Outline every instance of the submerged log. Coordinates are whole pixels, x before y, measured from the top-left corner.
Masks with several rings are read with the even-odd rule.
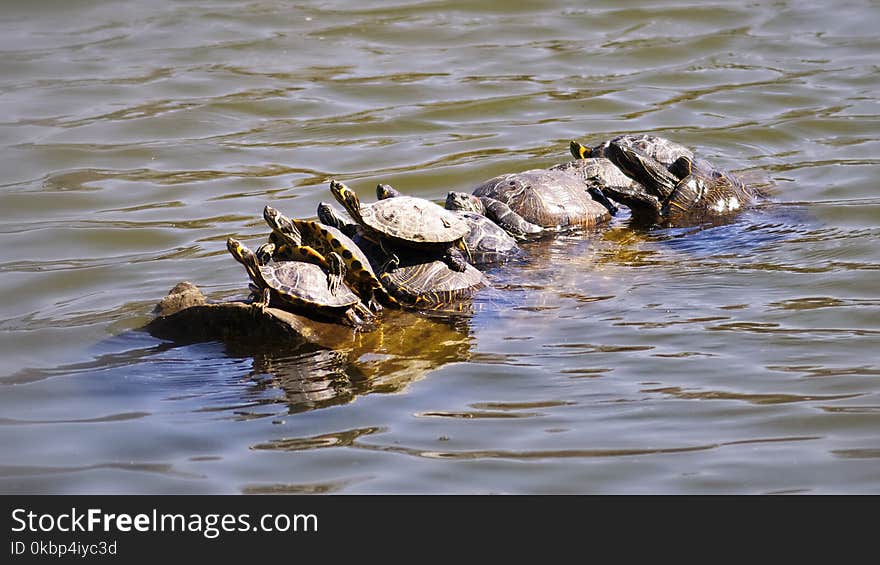
[[[238,340],[266,342],[309,343],[325,348],[336,349],[350,345],[356,341],[358,332],[348,326],[315,320],[308,317],[272,307],[260,308],[249,303],[238,301],[209,303],[197,286],[189,282],[180,282],[159,303],[155,309],[156,317],[145,326],[148,332],[161,339],[192,342],[212,340]]]

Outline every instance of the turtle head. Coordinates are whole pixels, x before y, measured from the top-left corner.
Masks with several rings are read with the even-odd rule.
[[[360,210],[361,206],[357,194],[351,189],[343,183],[331,179],[330,186],[331,192],[336,199],[346,210],[351,216],[359,222],[361,217]]]
[[[381,200],[400,196],[403,195],[399,191],[387,184],[381,184],[381,183],[377,185],[376,190],[377,198]]]
[[[294,246],[300,246],[302,243],[302,237],[300,232],[292,220],[273,207],[267,205],[264,209],[263,216],[269,227],[287,243]]]
[[[230,253],[236,260],[244,265],[250,270],[250,269],[258,264],[256,255],[247,247],[237,239],[231,237],[227,239],[227,248]]]
[[[279,230],[282,221],[283,215],[280,211],[268,205],[263,209],[263,218],[273,231]]]
[[[668,170],[680,179],[683,179],[692,173],[694,164],[692,159],[690,157],[683,155],[677,159],[671,164],[669,165]]]
[[[468,211],[483,214],[485,213],[485,208],[479,198],[471,194],[463,192],[449,191],[445,201],[445,209],[453,211]]]
[[[341,223],[341,219],[334,208],[329,203],[321,201],[317,208],[317,219],[322,223],[329,226],[339,228]]]
[[[570,151],[575,159],[583,159],[592,157],[592,149],[574,140],[570,141]]]

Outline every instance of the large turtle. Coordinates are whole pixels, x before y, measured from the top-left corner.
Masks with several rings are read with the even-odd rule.
[[[318,207],[317,214],[321,223],[335,227],[352,238],[371,260],[380,280],[389,292],[400,304],[414,308],[433,309],[469,298],[479,289],[488,286],[488,282],[482,273],[471,265],[466,263],[463,271],[452,270],[444,261],[420,259],[412,254],[387,254],[374,235],[358,224],[345,221],[329,203],[321,202]]]
[[[452,269],[461,272],[465,271],[467,264],[464,254],[457,246],[463,245],[462,238],[469,233],[470,227],[453,213],[426,199],[404,196],[383,200],[370,204],[361,204],[356,193],[344,184],[334,180],[330,182],[330,190],[339,203],[343,205],[350,216],[368,232],[379,240],[380,244],[389,247],[393,250],[404,253],[408,251],[434,253]]]
[[[498,176],[486,181],[473,190],[472,194],[481,198],[487,198],[505,203],[525,220],[549,230],[563,230],[580,227],[592,227],[609,219],[612,211],[616,211],[607,201],[603,204],[592,197],[588,190],[591,187],[581,169],[582,159],[566,166],[547,169],[536,169]]]
[[[345,266],[339,254],[332,253],[327,256],[329,273],[316,264],[297,261],[286,261],[268,265],[260,265],[256,254],[235,238],[227,238],[227,248],[234,258],[244,266],[248,274],[260,293],[260,299],[253,304],[264,309],[273,299],[281,304],[299,310],[324,315],[331,318],[357,327],[364,323],[362,316],[371,317],[371,313],[360,300],[343,282]]]
[[[331,253],[338,253],[346,265],[345,282],[363,299],[370,309],[376,312],[381,310],[380,302],[393,304],[394,300],[386,291],[376,276],[367,257],[354,241],[335,227],[308,220],[289,218],[276,209],[268,205],[264,208],[263,217],[272,230],[272,236],[278,246],[273,257],[277,258],[295,259],[313,262],[315,257],[325,257]]]
[[[630,200],[625,203],[641,217],[650,219],[655,223],[677,226],[690,225],[719,220],[736,213],[755,199],[756,191],[750,188],[733,173],[716,168],[705,160],[683,155],[667,166],[644,152],[632,146],[612,142],[606,150],[606,155],[619,169],[644,188],[625,196]],[[618,195],[611,191],[605,190],[611,198],[618,199]]]
[[[523,253],[515,239],[497,224],[483,215],[462,208],[458,206],[459,199],[447,197],[445,208],[453,212],[470,226],[470,232],[463,238],[473,265],[486,265],[502,263],[522,257]],[[379,184],[377,188],[377,198],[382,199],[404,196],[399,191],[386,184]]]

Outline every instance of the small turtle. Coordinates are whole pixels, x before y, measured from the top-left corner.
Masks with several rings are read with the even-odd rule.
[[[406,250],[438,253],[439,258],[456,271],[462,272],[466,270],[467,262],[462,251],[456,247],[463,244],[461,239],[469,233],[471,227],[452,213],[426,199],[404,196],[382,200],[368,205],[362,205],[355,192],[342,183],[331,181],[330,188],[333,195],[345,208],[355,221],[377,238],[382,246],[389,244],[392,248],[402,251]]]
[[[364,323],[362,316],[371,317],[371,313],[360,300],[343,282],[345,266],[339,254],[332,253],[327,256],[329,273],[314,264],[296,261],[286,261],[268,265],[260,265],[254,252],[234,238],[227,238],[227,248],[234,258],[244,266],[250,278],[260,292],[260,299],[253,304],[261,308],[267,307],[273,298],[283,304],[302,311],[322,314],[339,321],[344,321],[356,327]]]
[[[414,308],[433,309],[469,298],[479,289],[488,286],[488,282],[480,271],[467,263],[464,271],[453,271],[445,262],[437,260],[424,261],[410,254],[399,257],[393,254],[389,256],[372,236],[360,225],[346,221],[330,204],[323,202],[319,204],[317,212],[319,220],[324,224],[332,226],[351,236],[371,260],[380,280],[389,292],[400,304]]]
[[[321,263],[312,259],[316,257],[325,257],[331,253],[338,253],[345,263],[346,269],[345,281],[365,302],[372,311],[377,312],[383,309],[379,302],[394,303],[393,298],[387,293],[375,274],[367,257],[354,241],[335,227],[308,220],[289,218],[273,207],[266,206],[263,213],[264,219],[272,230],[273,237],[282,242],[282,247],[275,250],[275,257],[287,255],[297,260]]]
[[[578,159],[584,159],[592,157],[608,157],[607,152],[609,147],[613,144],[620,146],[629,147],[640,151],[668,167],[681,157],[694,158],[693,152],[685,146],[662,137],[649,134],[625,134],[605,141],[592,148],[583,145],[575,141],[571,142],[570,147],[572,154]]]
[[[453,211],[465,211],[483,215],[513,236],[519,238],[524,238],[525,236],[541,234],[545,228],[525,220],[505,203],[489,197],[480,197],[463,192],[449,191],[445,203],[445,209]]]
[[[641,195],[636,194],[628,204],[633,210],[640,209],[639,215],[654,222],[678,226],[689,225],[716,220],[735,213],[755,199],[756,193],[732,173],[718,169],[706,161],[689,156],[681,156],[668,166],[636,148],[621,144],[611,143],[606,150],[609,159],[623,172],[638,182],[643,188]],[[608,192],[612,198],[618,198],[614,193]]]
[[[579,227],[592,227],[609,219],[611,210],[600,202],[593,199],[587,191],[589,187],[575,165],[568,167],[556,167],[549,169],[535,169],[517,173],[501,175],[484,182],[472,191],[473,195],[483,198],[489,198],[505,203],[525,220],[548,229],[562,230]]]
[[[473,265],[485,265],[501,263],[522,257],[523,253],[517,244],[516,240],[503,229],[484,215],[456,208],[457,199],[454,199],[450,208],[450,197],[446,199],[446,209],[453,212],[470,226],[470,232],[463,238]],[[377,188],[377,198],[382,199],[404,196],[403,194],[387,184],[380,184]]]

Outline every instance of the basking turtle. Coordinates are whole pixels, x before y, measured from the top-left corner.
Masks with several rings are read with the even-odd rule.
[[[364,301],[371,310],[378,313],[382,308],[379,302],[394,303],[393,298],[387,293],[375,274],[366,255],[352,239],[333,226],[324,225],[314,221],[289,218],[273,207],[266,206],[263,213],[264,219],[272,230],[272,237],[281,242],[281,247],[275,250],[275,257],[284,257],[321,264],[315,257],[323,258],[332,253],[338,253],[344,262],[346,268],[345,281]]]
[[[478,290],[489,285],[482,272],[467,263],[464,271],[453,271],[445,262],[437,260],[422,261],[406,255],[402,260],[396,255],[392,254],[381,270],[379,277],[390,293],[401,303],[417,309],[432,309],[470,298]]]
[[[733,214],[755,199],[756,193],[734,174],[716,168],[705,160],[683,155],[667,166],[637,148],[612,142],[605,151],[609,159],[623,172],[644,188],[628,195],[630,202],[624,202],[635,212],[637,208],[639,216],[650,219],[654,222],[680,226],[715,220]],[[612,191],[606,191],[615,200],[619,196]]]
[[[234,238],[227,238],[227,248],[234,258],[244,266],[249,276],[261,294],[261,298],[254,304],[264,309],[273,298],[286,306],[290,306],[296,309],[325,315],[334,319],[347,322],[351,325],[358,326],[364,323],[362,316],[371,317],[370,311],[363,305],[358,297],[343,282],[345,267],[341,257],[334,252],[327,256],[329,272],[314,264],[297,261],[286,261],[268,265],[260,265],[254,252]]]
[[[505,203],[489,197],[479,197],[468,193],[451,191],[447,195],[445,206],[446,210],[470,212],[482,215],[489,219],[514,237],[521,238],[542,233],[544,228],[525,220]]]
[[[320,221],[350,235],[371,260],[380,280],[388,291],[399,303],[409,307],[431,309],[469,298],[479,289],[489,285],[482,272],[467,263],[464,271],[453,271],[444,261],[419,259],[411,254],[399,256],[387,254],[375,239],[360,225],[345,221],[330,204],[322,202],[318,207],[317,213]]]
[[[357,223],[378,240],[383,247],[387,244],[394,249],[411,251],[434,252],[452,269],[461,272],[466,271],[467,263],[462,251],[456,247],[463,244],[461,239],[471,231],[468,224],[436,204],[425,199],[406,196],[381,200],[368,205],[362,205],[355,192],[342,183],[331,181],[330,186],[331,192]]]
[[[483,183],[473,190],[472,194],[481,198],[489,198],[505,203],[525,220],[544,228],[561,230],[579,227],[591,227],[608,220],[613,209],[592,197],[588,192],[590,184],[586,182],[578,161],[566,166],[559,166],[548,169],[535,169],[522,172],[497,176]]]
[[[618,146],[629,147],[640,151],[668,167],[681,157],[694,158],[693,152],[685,146],[662,137],[649,134],[625,134],[605,141],[592,148],[583,145],[573,140],[570,145],[571,153],[578,159],[601,157],[607,157],[608,148],[613,144]]]
[[[447,196],[446,209],[452,211],[469,225],[470,231],[463,239],[473,265],[485,265],[501,263],[522,257],[523,253],[517,244],[514,238],[498,225],[483,215],[456,208],[454,199],[450,208],[450,200]],[[388,184],[380,184],[377,188],[377,198],[382,199],[404,196]]]

